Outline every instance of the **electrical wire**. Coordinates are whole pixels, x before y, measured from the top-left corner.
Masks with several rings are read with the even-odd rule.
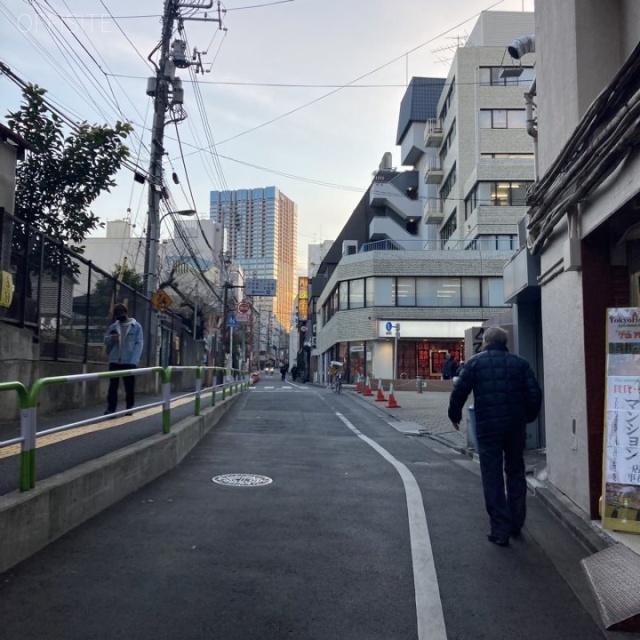
[[[482,13],[502,4],[505,0],[499,0],[487,8],[430,39],[372,70],[361,75],[353,80],[318,97],[265,122],[223,140],[218,143],[220,145],[236,139],[265,127],[321,101],[331,96],[347,87],[351,86],[363,79],[372,75],[398,61],[403,59],[408,55],[439,39],[477,17]]]
[[[240,10],[261,8],[293,2],[296,0],[277,0],[262,4],[246,6],[241,7],[229,8],[226,9],[226,12],[236,11]]]

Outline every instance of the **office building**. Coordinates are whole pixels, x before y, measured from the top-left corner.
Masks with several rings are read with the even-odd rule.
[[[224,242],[225,260],[243,267],[245,278],[277,281],[277,291],[275,297],[256,297],[253,304],[260,312],[262,325],[273,328],[274,318],[277,326],[288,328],[296,290],[297,242],[297,205],[276,187],[267,187],[229,191],[212,191],[210,195],[210,216],[213,221],[222,223],[225,237]]]

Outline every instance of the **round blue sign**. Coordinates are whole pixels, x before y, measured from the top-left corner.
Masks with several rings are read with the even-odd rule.
[[[393,326],[392,322],[388,321],[385,326],[386,330],[390,332],[393,328]]]

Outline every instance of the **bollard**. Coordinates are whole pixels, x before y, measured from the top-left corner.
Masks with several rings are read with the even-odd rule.
[[[423,380],[422,376],[417,376],[416,379],[416,385],[417,393],[422,394],[423,392]]]

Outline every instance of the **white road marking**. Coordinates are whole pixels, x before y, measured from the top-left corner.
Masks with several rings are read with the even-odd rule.
[[[412,554],[418,633],[418,640],[446,640],[447,638],[443,612],[429,532],[421,492],[416,480],[410,470],[376,442],[362,433],[340,413],[336,413],[340,420],[356,435],[370,446],[396,468],[404,484],[408,510],[410,538]]]

